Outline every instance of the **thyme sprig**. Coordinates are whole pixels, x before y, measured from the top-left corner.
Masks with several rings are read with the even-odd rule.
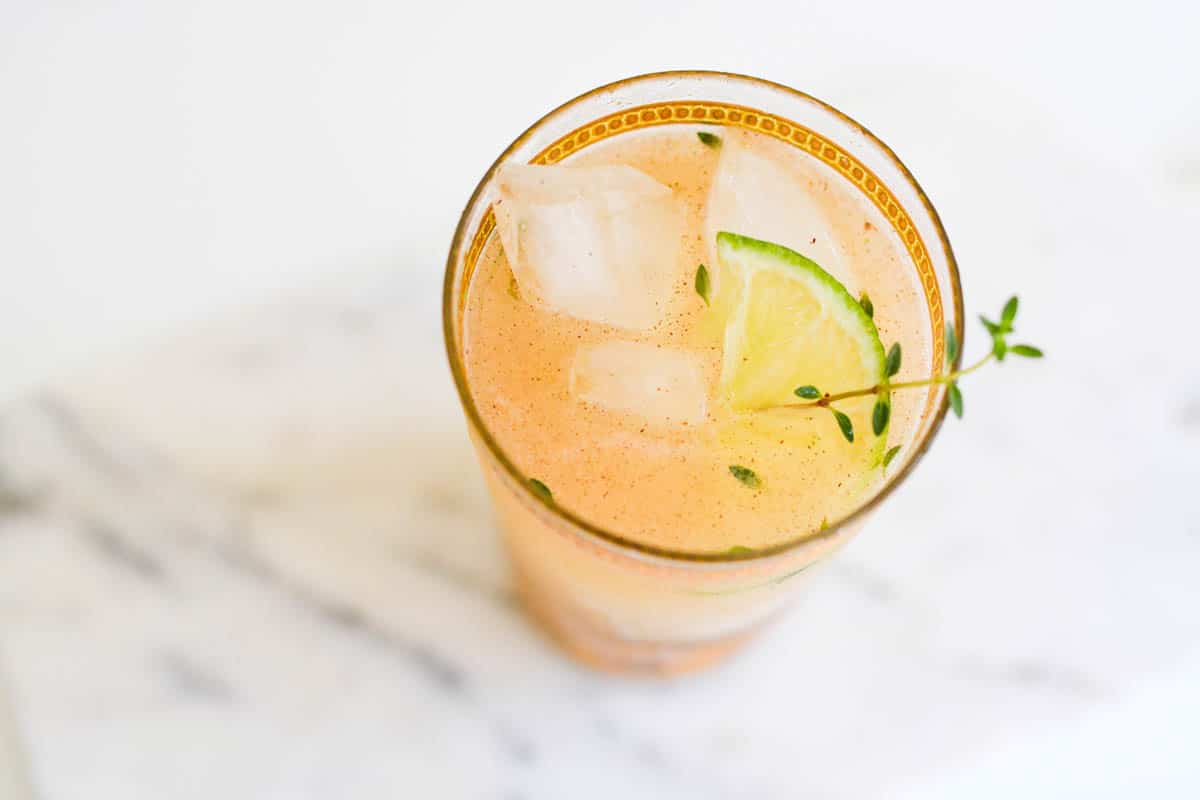
[[[885,357],[884,380],[872,386],[836,392],[824,392],[812,384],[796,387],[794,395],[805,402],[784,404],[780,407],[799,409],[827,409],[833,414],[844,438],[849,442],[854,442],[855,430],[851,418],[836,407],[836,403],[857,397],[874,396],[878,397],[872,411],[872,431],[876,437],[884,435],[890,421],[892,392],[936,385],[947,385],[947,399],[951,409],[959,419],[963,414],[963,398],[959,380],[993,361],[1003,362],[1008,354],[1026,358],[1043,358],[1042,349],[1029,344],[1009,344],[1009,336],[1015,332],[1014,324],[1019,307],[1019,299],[1015,296],[1006,301],[997,323],[982,315],[980,319],[991,339],[991,347],[988,353],[969,366],[956,370],[952,367],[959,354],[960,342],[952,325],[947,325],[945,333],[945,364],[941,373],[927,379],[893,382],[902,365],[902,349],[898,342],[892,344]],[[899,446],[889,449],[882,462],[885,468],[899,451]]]

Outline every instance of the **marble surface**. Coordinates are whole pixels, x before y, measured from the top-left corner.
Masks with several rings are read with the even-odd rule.
[[[1097,714],[1193,654],[1200,643],[1199,516],[1187,500],[1200,470],[1200,364],[1193,352],[1170,349],[1191,327],[1150,296],[1159,253],[1149,249],[1139,268],[1150,284],[1116,286],[1130,249],[1172,246],[1114,228],[1110,242],[1063,234],[1056,257],[1017,259],[996,284],[1025,287],[1024,326],[1052,358],[982,374],[966,388],[967,421],[947,426],[928,460],[859,538],[815,576],[799,607],[741,657],[716,671],[670,684],[598,676],[566,663],[516,610],[441,352],[435,267],[417,279],[395,270],[297,292],[265,308],[216,320],[13,404],[0,420],[0,631],[37,784],[46,798],[277,797],[872,797],[918,786],[1006,742]],[[1005,242],[1009,251],[1050,247],[1033,231]],[[1180,298],[1199,288],[1195,272],[1174,278]]]
[[[1200,776],[1182,744],[1200,735],[1200,620],[1200,518],[1192,494],[1200,474],[1200,356],[1192,307],[1200,293],[1194,233],[1200,229],[1200,105],[1176,96],[1188,26],[1095,16],[1098,34],[1078,37],[1075,10],[1037,3],[1038,28],[1013,12],[984,37],[930,35],[932,59],[921,63],[890,17],[861,36],[888,69],[862,63],[836,9],[825,17],[777,26],[778,43],[713,65],[761,73],[815,90],[865,121],[901,152],[941,210],[961,261],[969,311],[994,312],[1013,289],[1022,292],[1022,327],[1051,357],[980,374],[965,385],[967,421],[948,425],[918,471],[847,549],[815,575],[799,606],[739,658],[715,671],[670,684],[603,677],[566,663],[517,611],[440,347],[440,271],[455,211],[499,144],[551,103],[617,74],[694,61],[729,38],[701,12],[646,21],[667,50],[644,50],[615,23],[605,30],[622,45],[548,77],[541,62],[570,60],[579,44],[566,37],[501,73],[514,86],[551,88],[481,99],[482,128],[448,131],[442,172],[409,172],[435,142],[396,149],[402,135],[430,136],[376,96],[458,99],[476,84],[472,70],[395,86],[377,54],[397,50],[386,25],[308,23],[306,38],[283,43],[279,71],[321,52],[323,94],[298,83],[261,114],[258,103],[282,78],[230,68],[206,83],[196,60],[178,81],[204,103],[177,146],[206,166],[193,198],[172,181],[173,144],[156,151],[136,189],[162,208],[140,250],[124,250],[121,229],[95,222],[94,236],[59,235],[95,213],[138,217],[101,191],[130,160],[68,149],[95,171],[92,195],[68,192],[78,174],[67,169],[43,191],[81,203],[62,229],[14,194],[5,215],[32,214],[22,258],[35,262],[47,241],[62,264],[106,243],[146,268],[123,279],[129,306],[96,304],[66,276],[41,291],[98,330],[133,307],[140,286],[180,241],[208,243],[188,251],[180,294],[215,290],[203,270],[240,274],[256,261],[273,265],[265,284],[303,284],[258,307],[191,324],[100,358],[21,395],[0,409],[0,655],[34,782],[45,800],[197,798],[844,798],[1025,796],[1135,797],[1157,776],[1156,798],[1200,795]],[[318,150],[273,150],[285,129],[313,130],[337,143],[311,196],[292,190],[293,162]],[[177,31],[197,53],[231,27],[220,13],[201,11]],[[278,186],[300,207],[241,237],[237,226],[272,204]],[[61,28],[70,45],[94,22],[98,55],[122,26],[101,15]],[[4,314],[6,354],[26,365],[42,358],[19,340],[21,315]],[[220,114],[278,125],[246,145]],[[1116,35],[1145,48],[1127,63],[1106,61]],[[330,276],[315,282],[287,278],[309,255]],[[239,152],[272,154],[247,187]],[[428,203],[393,189],[415,175],[430,184]],[[110,78],[121,87],[142,73],[131,55]],[[121,126],[102,119],[96,142],[126,142]],[[497,19],[465,32],[484,50]],[[236,42],[244,66],[259,56],[255,38]],[[188,51],[159,36],[154,59]],[[141,302],[171,319],[185,306]],[[269,32],[274,18],[264,11],[247,23]],[[806,63],[784,41],[813,44]],[[1163,713],[1129,711],[1148,696]],[[151,71],[170,95],[174,72]],[[370,146],[408,161],[370,160]],[[236,114],[212,99],[233,95]],[[47,72],[51,89],[72,83]]]

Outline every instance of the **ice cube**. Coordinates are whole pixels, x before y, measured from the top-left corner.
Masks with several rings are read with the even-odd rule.
[[[575,355],[569,378],[571,393],[586,402],[611,410],[635,415],[653,422],[678,425],[682,423],[697,424],[703,421],[706,413],[707,392],[700,355],[692,352],[647,343],[615,340],[581,347]]]
[[[637,169],[625,165],[576,167],[504,164],[497,173],[499,196],[495,211],[503,248],[523,297],[533,304],[581,319],[637,330],[649,329],[664,318],[676,284],[683,278],[680,253],[684,206],[670,189]]]
[[[737,131],[726,131],[716,172],[711,185],[706,212],[705,239],[710,249],[715,248],[716,234],[723,230],[783,245],[811,259],[840,281],[857,297],[855,282],[836,239],[827,213],[815,198],[808,182],[821,177],[815,173],[806,175],[798,165],[790,165],[752,148]],[[717,262],[714,249],[711,259]]]

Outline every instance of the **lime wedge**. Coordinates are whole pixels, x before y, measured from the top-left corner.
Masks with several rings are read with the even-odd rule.
[[[800,401],[793,393],[798,386],[815,386],[824,394],[871,387],[885,378],[885,352],[873,321],[839,281],[807,257],[782,246],[728,232],[717,233],[717,253],[724,275],[733,276],[737,291],[724,332],[724,357],[720,384],[723,401],[736,411],[753,411]],[[871,439],[869,416],[872,398],[857,398],[837,406],[855,419],[858,439]]]

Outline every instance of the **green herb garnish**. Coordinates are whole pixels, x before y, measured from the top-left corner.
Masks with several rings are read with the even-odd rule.
[[[1007,353],[1007,344],[1001,335],[993,340],[993,355],[996,357],[997,361],[1003,361]]]
[[[885,373],[888,378],[895,376],[901,368],[902,358],[901,348],[899,342],[894,342],[887,353],[885,364]]]
[[[899,444],[892,447],[887,451],[882,460],[882,466],[885,470],[895,458],[902,448]]]
[[[992,339],[990,351],[978,361],[963,369],[953,370],[952,366],[959,353],[960,343],[952,326],[947,325],[945,332],[946,364],[943,373],[928,379],[893,383],[889,380],[899,372],[902,362],[901,344],[895,342],[886,354],[884,369],[885,379],[875,386],[830,394],[821,395],[813,385],[803,385],[793,391],[796,396],[809,402],[785,404],[781,407],[804,409],[813,408],[827,408],[834,414],[841,432],[848,442],[854,442],[853,424],[848,416],[835,408],[833,404],[841,400],[874,395],[879,397],[872,410],[872,431],[877,436],[883,435],[890,421],[890,392],[934,385],[947,386],[947,401],[955,415],[961,419],[963,412],[963,397],[958,381],[993,360],[1001,362],[1008,353],[1027,358],[1041,358],[1045,355],[1038,347],[1028,344],[1008,345],[1007,338],[1014,330],[1014,325],[1019,306],[1018,298],[1014,296],[1004,304],[998,323],[980,315],[980,320]],[[885,468],[899,450],[898,446],[889,449],[881,463]]]
[[[733,476],[746,487],[757,490],[761,488],[762,484],[760,479],[754,471],[746,467],[739,465],[730,465],[728,469]]]
[[[551,491],[547,485],[541,481],[535,478],[529,478],[528,483],[535,493],[547,502],[553,502],[553,496]]]
[[[874,318],[874,306],[869,296],[864,292],[859,299],[859,303],[863,310],[867,315],[869,317]]]
[[[695,276],[694,285],[696,293],[704,300],[706,306],[710,305],[710,280],[708,271],[705,265],[701,263],[698,265]]]
[[[830,408],[845,439],[850,443],[854,443],[854,433],[853,424],[850,418],[842,412],[830,407]]]
[[[873,409],[872,420],[872,429],[876,437],[882,435],[888,424],[890,417],[890,399],[886,396],[880,396],[876,402]]]
[[[1012,324],[1015,319],[1018,309],[1019,301],[1017,296],[1012,296],[1006,303],[1002,310],[1001,319],[1001,323],[1005,328],[1007,332],[1012,330]]]
[[[957,418],[961,419],[963,415],[963,402],[962,393],[956,381],[949,384],[948,395],[949,404]]]
[[[698,138],[702,143],[711,148],[716,149],[721,147],[722,141],[720,137],[706,131],[699,131],[697,134]]]
[[[948,323],[945,328],[945,358],[947,366],[951,366],[958,356],[959,343],[953,325]]]

